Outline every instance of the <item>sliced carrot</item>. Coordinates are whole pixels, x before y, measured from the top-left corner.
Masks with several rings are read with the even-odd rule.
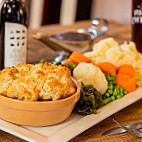
[[[120,86],[125,89],[128,93],[136,90],[136,77],[133,76],[129,74],[118,73],[116,76],[115,81],[116,79],[116,84]]]
[[[70,55],[69,59],[73,62],[77,64],[81,63],[82,62],[90,63],[91,61],[89,58],[79,52],[74,52]]]
[[[117,72],[119,73],[117,74],[115,80],[116,78],[116,84],[120,86],[126,90],[127,92],[131,92],[135,90],[136,90],[136,74],[135,70],[132,66],[127,64],[124,64],[119,67]]]
[[[63,63],[65,66],[67,63],[76,64],[74,62],[69,59],[67,61],[66,59]]]
[[[104,73],[109,74],[116,74],[116,69],[117,69],[112,63],[106,62],[101,62],[95,65],[102,69]]]
[[[117,73],[118,71],[118,73],[129,74],[136,76],[136,74],[135,70],[132,66],[127,64],[122,64],[124,65],[119,66]]]

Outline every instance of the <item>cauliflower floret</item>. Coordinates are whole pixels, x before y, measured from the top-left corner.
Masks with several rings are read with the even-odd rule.
[[[90,63],[81,63],[74,69],[73,73],[73,77],[79,81],[80,83],[81,81],[86,85],[92,84],[96,90],[102,94],[104,94],[106,91],[108,87],[108,83],[103,72],[101,71],[99,67],[97,67]]]

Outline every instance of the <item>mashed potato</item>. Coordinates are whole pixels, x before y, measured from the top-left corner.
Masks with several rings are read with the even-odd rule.
[[[142,85],[142,54],[137,51],[135,43],[133,42],[128,43],[124,42],[125,43],[120,45],[112,38],[109,38],[102,40],[94,45],[93,50],[92,52],[88,52],[84,54],[91,59],[93,64],[99,63],[100,62],[104,62],[106,61],[111,63],[118,67],[119,66],[123,64],[129,64],[133,66],[136,72],[137,76],[137,80],[139,85]]]

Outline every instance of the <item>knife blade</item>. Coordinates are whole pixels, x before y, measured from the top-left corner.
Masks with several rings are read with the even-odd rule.
[[[101,135],[104,136],[109,136],[114,135],[121,134],[126,132],[126,130],[125,130],[120,127],[115,127],[117,128],[113,128],[106,131]],[[135,124],[126,125],[125,127],[132,129],[139,129],[141,132],[142,128],[142,123],[133,123]]]

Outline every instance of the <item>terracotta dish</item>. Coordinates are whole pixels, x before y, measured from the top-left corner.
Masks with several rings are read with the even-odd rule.
[[[63,121],[69,117],[77,101],[79,100],[80,96],[80,87],[78,83],[73,79],[74,82],[76,86],[76,93],[69,97],[61,100],[53,101],[37,101],[33,102],[25,101],[21,101],[14,99],[13,99],[0,95],[0,118],[9,122],[10,122],[21,125],[32,126],[44,126],[51,125],[59,123]]]

